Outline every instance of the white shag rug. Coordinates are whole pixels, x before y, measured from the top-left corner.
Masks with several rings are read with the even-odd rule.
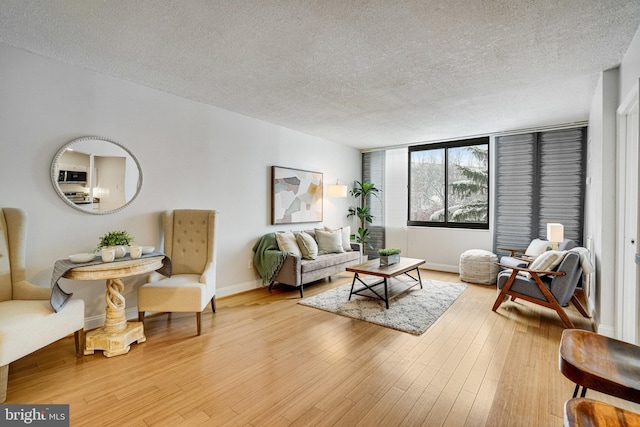
[[[354,294],[348,301],[351,283],[335,288],[312,297],[301,300],[299,304],[357,319],[417,335],[424,333],[448,308],[466,288],[466,284],[444,282],[426,279],[422,279],[423,289],[418,286],[406,289],[410,285],[404,280],[391,279],[389,309],[385,309],[385,301],[377,300]],[[384,286],[380,285],[374,289],[383,296]],[[356,289],[363,286],[356,282]],[[373,281],[367,275],[367,283]]]

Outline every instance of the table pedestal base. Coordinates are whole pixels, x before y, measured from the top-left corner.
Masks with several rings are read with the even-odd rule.
[[[110,357],[125,354],[130,350],[130,344],[134,342],[141,343],[146,341],[142,322],[127,322],[125,330],[114,333],[108,333],[102,328],[87,332],[85,337],[86,341],[84,353],[86,355],[94,354],[94,350],[103,350],[104,357]]]
[[[92,331],[86,333],[85,355],[93,354],[95,350],[103,350],[103,356],[108,357],[115,356],[127,353],[130,349],[130,344],[135,341],[139,343],[146,341],[142,322],[127,322],[125,312],[125,300],[123,295],[124,285],[120,279],[115,278],[106,280],[107,291],[105,296],[106,306],[106,316],[104,326],[96,330]]]

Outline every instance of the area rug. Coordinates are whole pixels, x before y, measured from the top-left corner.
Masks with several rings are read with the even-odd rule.
[[[418,286],[408,289],[407,285],[396,279],[392,279],[390,287],[390,308],[386,309],[383,301],[375,300],[362,296],[355,295],[348,301],[351,283],[330,290],[312,297],[301,300],[299,304],[380,325],[416,335],[424,333],[450,306],[466,288],[466,284],[445,282],[423,279],[423,290]],[[375,289],[379,292],[385,292],[381,284]],[[398,288],[402,290],[394,294]]]

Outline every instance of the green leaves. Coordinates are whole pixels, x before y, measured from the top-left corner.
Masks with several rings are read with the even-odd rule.
[[[103,236],[99,238],[99,243],[97,248],[100,249],[103,247],[123,245],[129,245],[134,241],[133,237],[129,235],[127,231],[110,231]]]
[[[367,241],[369,234],[369,230],[366,228],[368,223],[372,223],[374,218],[370,211],[370,206],[368,206],[368,197],[373,196],[379,198],[379,190],[374,183],[371,183],[363,180],[362,182],[358,181],[355,181],[354,187],[349,193],[357,199],[360,198],[360,206],[352,206],[348,208],[348,213],[347,217],[356,216],[360,219],[360,225],[358,232],[355,236],[356,241],[363,244],[363,246],[367,245]]]

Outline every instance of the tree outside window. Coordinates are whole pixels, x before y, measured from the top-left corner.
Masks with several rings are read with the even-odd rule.
[[[488,138],[477,138],[472,140],[459,141],[447,143],[422,145],[409,148],[409,214],[408,225],[488,229],[489,209],[489,149]]]

